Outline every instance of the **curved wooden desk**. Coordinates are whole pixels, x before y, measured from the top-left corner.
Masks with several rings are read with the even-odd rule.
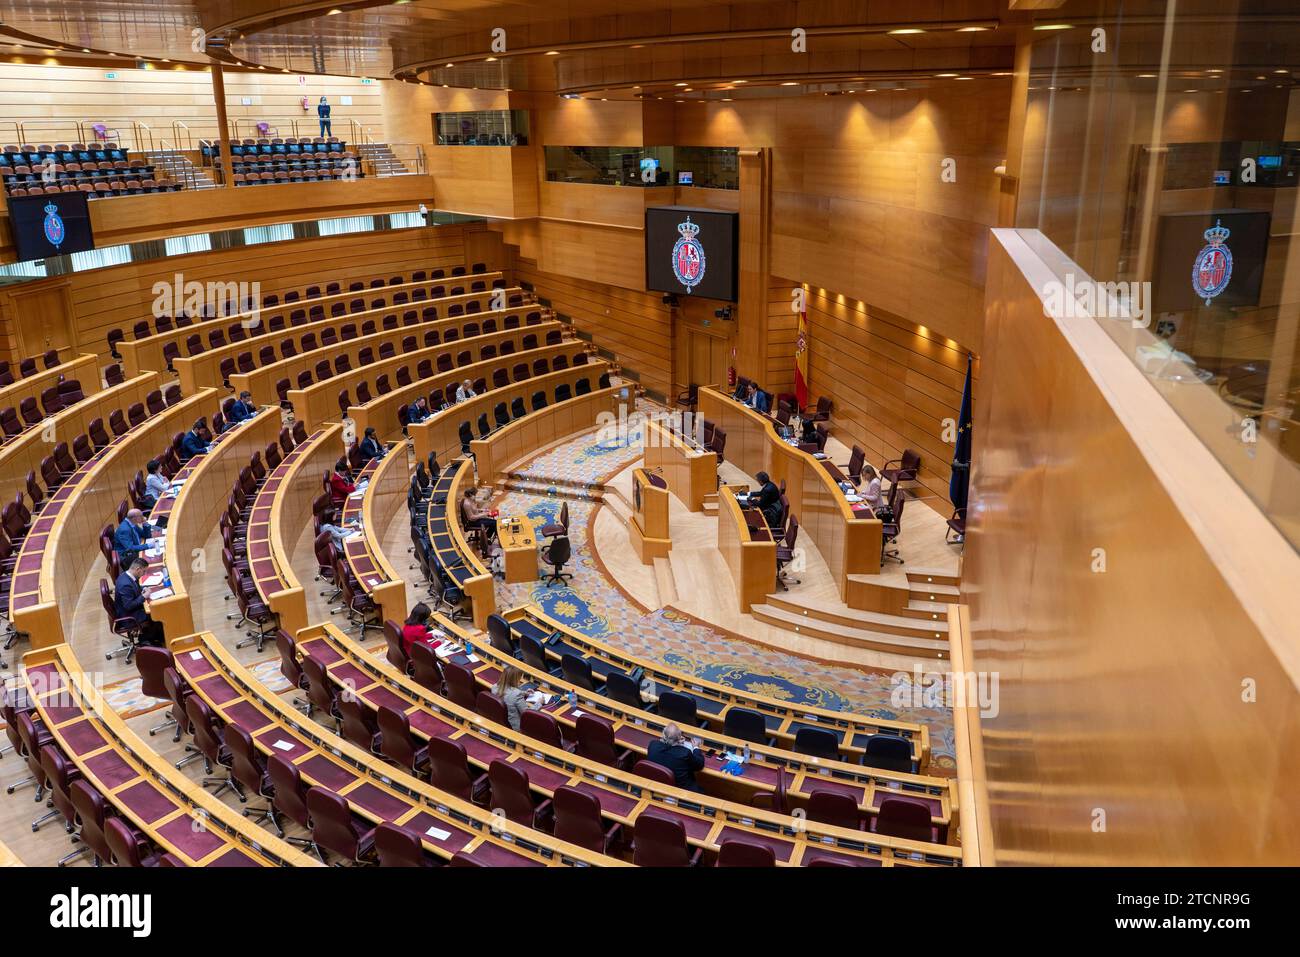
[[[631,827],[645,809],[682,822],[690,844],[716,854],[725,840],[738,838],[771,846],[781,866],[796,866],[818,856],[864,865],[933,858],[950,865],[960,862],[955,849],[867,833],[755,808],[750,805],[665,785],[533,739],[502,724],[496,724],[428,689],[391,666],[382,656],[371,654],[337,628],[328,624],[308,629],[298,635],[298,651],[323,663],[338,692],[350,694],[372,713],[384,705],[402,710],[411,718],[415,737],[424,741],[437,737],[456,741],[466,748],[470,766],[477,772],[486,770],[493,761],[503,760],[527,774],[531,791],[538,800],[550,799],[559,785],[574,786],[598,798],[605,821]],[[569,724],[586,706],[571,707],[562,695],[542,709]],[[724,759],[711,755],[705,774],[735,780],[719,771]],[[472,670],[481,665],[459,650],[448,660]],[[497,659],[495,668],[478,668],[480,682],[495,681],[502,660]],[[463,647],[468,635],[440,620]],[[741,777],[760,772],[751,763]],[[475,658],[484,654],[475,644]]]
[[[436,412],[423,422],[410,425],[408,431],[413,441],[417,460],[425,460],[432,451],[443,461],[463,452],[459,431],[460,423],[468,421],[478,437],[476,423],[480,415],[487,414],[490,427],[495,428],[494,408],[504,402],[508,411],[515,398],[523,399],[527,415],[533,415],[532,396],[537,391],[544,392],[549,406],[554,400],[555,387],[566,382],[572,390],[579,378],[589,378],[594,391],[598,387],[599,377],[609,369],[605,360],[589,361],[583,364],[493,389],[464,402]]]
[[[180,378],[183,387],[187,384],[218,385],[222,383],[221,364],[225,359],[237,363],[239,353],[250,352],[256,368],[263,367],[260,358],[261,348],[269,346],[276,351],[277,361],[286,361],[280,354],[281,342],[287,338],[293,340],[300,356],[323,349],[328,358],[334,345],[320,346],[320,337],[331,328],[340,341],[353,342],[358,336],[348,341],[342,338],[343,326],[353,325],[359,334],[362,326],[368,322],[375,326],[374,335],[382,330],[384,319],[391,317],[396,324],[393,329],[401,328],[403,316],[414,312],[418,325],[424,309],[428,307],[443,312],[447,307],[448,298],[420,301],[413,307],[409,304],[400,304],[394,307],[381,306],[338,316],[323,317],[272,333],[258,331],[244,339],[188,356],[179,356],[173,360],[173,366]],[[451,301],[482,299],[485,303],[491,292],[484,292],[466,296],[453,297]],[[304,350],[303,341],[310,334],[318,340],[316,349]]]
[[[344,541],[344,556],[353,576],[379,610],[380,620],[389,619],[403,623],[408,615],[406,585],[402,575],[387,559],[381,545],[382,537],[397,515],[403,511],[410,482],[410,471],[406,442],[390,447],[384,458],[371,460],[357,477],[358,485],[363,478],[369,482],[361,498],[349,497],[343,508],[344,524],[359,520],[362,528],[361,534],[350,534]]]
[[[44,411],[39,401],[46,388],[57,386],[61,379],[77,380],[81,385],[82,393],[89,398],[103,388],[100,372],[98,355],[84,354],[60,363],[52,368],[43,369],[28,377],[18,378],[11,384],[0,388],[0,410],[11,406],[17,410],[25,398],[30,397],[36,399],[44,417]],[[4,440],[5,444],[16,440],[19,436]],[[26,431],[41,426],[30,426]],[[16,366],[12,371],[17,375]]]
[[[460,851],[485,864],[496,866],[626,866],[619,860],[583,849],[543,833],[511,824],[487,810],[457,798],[355,746],[304,715],[266,687],[209,633],[200,633],[183,639],[174,646],[178,670],[221,719],[247,729],[262,755],[279,754],[298,767],[307,786],[328,788],[346,799],[353,813],[371,822],[391,821],[418,833],[426,850],[445,859]]]
[[[688,438],[671,430],[659,421],[648,418],[644,425],[644,463],[647,470],[660,473],[668,485],[668,489],[693,512],[702,511],[705,497],[717,491],[717,454],[701,447]]]
[[[137,470],[160,450],[167,446],[175,433],[186,431],[195,420],[216,405],[217,392],[208,388],[148,418],[116,439],[81,466],[48,500],[23,541],[11,587],[11,618],[16,629],[29,635],[33,649],[67,641],[80,594],[94,563],[103,559],[96,545],[104,525],[116,526],[116,510]]]
[[[830,730],[840,738],[840,751],[851,763],[860,760],[867,737],[881,732],[906,738],[912,745],[913,758],[919,771],[924,771],[931,757],[928,725],[825,709],[805,704],[795,704],[676,671],[657,662],[638,657],[570,628],[530,604],[504,613],[514,630],[545,644],[557,635],[560,641],[546,646],[548,656],[558,665],[563,651],[569,651],[590,662],[594,672],[602,675],[611,669],[650,677],[659,688],[676,691],[695,699],[700,718],[716,731],[722,730],[727,709],[736,706],[759,712],[765,719],[766,733],[787,749],[792,749],[796,733],[804,725]]]
[[[730,572],[740,610],[747,613],[754,604],[764,603],[768,593],[776,588],[776,544],[761,512],[756,509],[742,508],[736,497],[737,487],[725,485],[718,489],[718,546]]]
[[[476,439],[471,444],[480,484],[494,485],[506,477],[507,467],[536,452],[576,433],[588,431],[598,426],[603,415],[616,416],[618,397],[624,391],[624,386],[596,387],[600,373],[588,371],[585,375],[572,376],[567,381],[576,389],[577,379],[585,378],[593,385],[593,392],[556,402],[552,388],[549,405],[497,429],[484,439]],[[578,366],[579,372],[590,366]]]
[[[163,495],[150,512],[150,522],[155,523],[165,517],[167,530],[162,558],[150,565],[149,573],[163,570],[170,579],[173,595],[150,601],[150,616],[163,625],[165,635],[170,639],[190,634],[196,630],[191,602],[191,588],[197,575],[211,575],[220,573],[220,543],[212,550],[207,549],[208,540],[217,529],[233,487],[254,453],[264,451],[269,443],[276,441],[282,425],[278,407],[262,407],[258,414],[216,437],[209,452],[192,458],[172,480],[184,483],[174,495]]]
[[[500,367],[510,372],[517,363],[528,363],[531,378],[533,363],[540,359],[546,360],[548,368],[556,356],[563,355],[570,364],[577,355],[585,353],[585,347],[581,342],[564,341],[558,344],[542,345],[530,350],[519,349],[514,353],[480,360],[469,365],[438,372],[426,379],[415,379],[411,385],[397,388],[384,395],[377,395],[368,403],[350,406],[348,416],[354,420],[357,435],[363,435],[366,427],[375,427],[381,439],[392,439],[401,434],[398,409],[439,389],[454,393],[455,387],[466,378],[475,380],[481,377],[490,383],[493,373]],[[526,333],[539,327],[530,326],[510,332]],[[446,344],[435,348],[435,356],[446,349]],[[408,364],[414,369],[419,364],[416,360]],[[517,336],[516,342],[522,341],[522,336]]]
[[[853,762],[851,755],[842,760],[824,759],[799,753],[787,746],[750,743],[751,763],[740,778],[722,773],[719,760],[711,758],[700,775],[708,782],[708,791],[743,804],[751,804],[757,795],[769,794],[776,788],[780,773],[784,773],[788,798],[792,806],[802,807],[816,790],[833,790],[854,798],[862,815],[869,818],[878,812],[881,799],[901,796],[928,808],[939,844],[956,844],[959,800],[956,779],[878,769]],[[475,668],[476,678],[485,684],[496,681],[496,671],[507,663],[516,665],[541,686],[567,696],[570,691],[577,695],[579,711],[598,714],[615,723],[615,740],[620,745],[644,755],[651,741],[661,734],[667,720],[656,713],[624,704],[599,692],[593,692],[478,643],[474,647],[488,665]],[[688,732],[702,739],[707,747],[720,754],[745,748],[747,742],[709,728]],[[596,677],[619,671],[638,682],[646,674],[604,666],[598,659],[586,658]],[[566,652],[579,654],[561,639],[545,646],[548,660]],[[560,708],[552,714],[567,729],[575,723],[571,712]]]
[[[0,488],[12,491],[24,488],[26,475],[30,471],[40,477],[40,462],[53,451],[47,430],[52,427],[54,437],[71,442],[72,437],[87,433],[90,422],[97,418],[103,419],[106,429],[110,414],[117,409],[124,413],[135,401],[143,404],[148,393],[163,386],[163,377],[156,373],[147,373],[128,380],[121,384],[92,394],[0,445]]]
[[[202,788],[141,740],[105,702],[66,644],[61,644],[24,655],[23,677],[29,698],[65,756],[120,815],[157,845],[189,866],[300,866],[317,867],[320,863],[252,822]]]
[[[385,309],[397,293],[406,292],[408,296],[418,289],[429,291],[438,285],[451,286],[449,278],[391,285],[299,300],[203,320],[184,327],[134,340],[128,339],[117,344],[127,376],[144,371],[160,371],[166,369],[166,360],[163,354],[163,346],[173,342],[185,356],[184,344],[189,335],[200,334],[204,347],[208,349],[208,334],[236,323],[249,323],[259,318],[269,326],[269,318],[280,314],[286,319],[286,330],[272,333],[264,330],[246,341],[256,341],[264,336],[280,336],[289,334],[288,320],[291,313],[298,310],[308,313],[312,307],[322,306],[328,314],[337,302],[349,306],[352,299],[363,298],[369,311],[372,302],[382,298],[385,304],[372,309]],[[495,278],[501,278],[501,273],[475,274],[474,279],[487,278],[489,285]],[[398,303],[397,308],[409,308],[409,303]],[[420,300],[420,304],[427,304],[430,300]],[[469,277],[455,277],[459,280]]]
[[[421,321],[376,332],[306,352],[259,367],[248,373],[235,373],[229,379],[232,389],[237,393],[246,389],[255,395],[275,395],[275,385],[281,379],[289,379],[291,388],[297,387],[297,378],[303,372],[312,372],[314,385],[316,365],[323,360],[329,361],[332,370],[337,358],[346,354],[353,371],[331,375],[329,381],[338,381],[339,387],[346,385],[351,375],[362,367],[359,356],[362,349],[369,347],[378,359],[381,347],[392,345],[395,356],[403,353],[403,340],[413,336],[420,348],[426,333],[436,329],[442,337],[451,327],[461,331],[469,323],[481,323],[491,313],[478,313],[469,315]],[[340,329],[345,322],[339,322]]]
[[[293,569],[291,557],[303,530],[311,522],[311,504],[323,490],[321,479],[323,472],[332,469],[342,452],[341,425],[333,425],[318,430],[284,456],[282,462],[270,472],[256,496],[248,518],[246,542],[251,576],[262,602],[278,616],[280,627],[292,633],[308,624],[305,592]]]
[[[461,528],[459,503],[465,487],[474,485],[474,471],[470,460],[462,458],[445,465],[434,487],[428,507],[428,524],[429,540],[438,560],[451,578],[470,601],[473,621],[478,628],[485,629],[488,616],[495,612],[495,596],[493,576],[472,546],[468,544]]]
[[[726,431],[727,437],[724,458],[751,476],[763,469],[778,485],[784,478],[790,507],[800,522],[800,533],[811,537],[834,577],[842,600],[847,601],[848,575],[879,573],[882,545],[881,523],[868,509],[854,510],[828,469],[836,468],[828,461],[823,462],[789,444],[778,435],[774,420],[731,399],[712,387],[699,388],[698,415]]]
[[[470,362],[460,367],[463,377],[472,377],[467,371],[483,359],[483,352],[490,347],[493,354],[507,341],[518,348],[524,336],[533,335],[540,343],[549,332],[559,332],[562,328],[560,323],[552,321],[522,328],[480,334],[406,352],[399,350],[396,356],[356,368],[347,373],[316,382],[304,389],[291,389],[287,394],[296,418],[301,417],[309,428],[327,421],[339,421],[341,417],[338,401],[339,390],[347,388],[351,397],[362,380],[377,393],[376,379],[381,375],[387,375],[391,384],[400,368],[407,367],[414,381],[417,377],[418,364],[425,359],[434,365],[442,355],[447,355],[453,363],[466,351],[470,354]],[[463,331],[466,324],[475,320],[456,317],[452,319],[437,321]],[[419,340],[435,324],[431,322],[414,327],[418,332],[407,332]],[[400,431],[395,414],[387,432]],[[391,392],[378,397],[386,400],[391,396]],[[449,375],[458,370],[454,366]]]

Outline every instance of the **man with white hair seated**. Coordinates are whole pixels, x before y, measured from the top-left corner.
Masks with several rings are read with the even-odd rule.
[[[670,723],[664,727],[661,737],[650,743],[647,750],[647,756],[649,760],[666,768],[673,773],[677,787],[698,792],[702,791],[695,777],[695,772],[705,767],[705,757],[700,739],[687,739],[676,724]]]

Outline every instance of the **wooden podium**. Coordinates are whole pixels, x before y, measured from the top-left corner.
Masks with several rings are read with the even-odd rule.
[[[656,557],[666,557],[671,548],[671,540],[669,534],[669,492],[662,477],[649,475],[644,468],[636,468],[633,473],[633,513],[628,524],[630,540],[643,564],[651,564]]]
[[[647,421],[645,428],[645,444],[644,463],[647,468],[660,471],[670,490],[693,512],[702,511],[705,497],[717,491],[717,458],[714,452],[701,448],[656,421]]]

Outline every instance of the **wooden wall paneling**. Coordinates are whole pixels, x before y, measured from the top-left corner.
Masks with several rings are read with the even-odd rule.
[[[846,445],[862,445],[869,462],[879,468],[884,461],[898,458],[905,448],[915,448],[923,457],[918,494],[946,501],[953,446],[943,440],[944,419],[959,416],[967,353],[958,343],[893,315],[826,290],[808,288],[808,313],[810,402],[825,394],[834,401],[831,423],[835,436]],[[775,277],[772,282],[773,309],[779,289],[787,292],[794,284]],[[977,362],[975,396],[979,398]]]
[[[589,336],[599,346],[614,354],[620,364],[648,388],[662,394],[668,394],[672,387],[672,317],[669,308],[662,303],[660,295],[557,274],[540,269],[538,263],[521,258],[517,261],[516,280],[531,284],[539,297],[549,302],[557,314],[569,317],[578,331]]]

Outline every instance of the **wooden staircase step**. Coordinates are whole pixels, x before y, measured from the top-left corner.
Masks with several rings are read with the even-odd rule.
[[[955,585],[934,583],[920,583],[910,582],[909,593],[911,599],[935,602],[945,602],[952,603],[958,601],[960,594],[959,588]]]
[[[906,569],[906,575],[909,581],[915,584],[939,584],[955,586],[960,586],[960,576],[954,573],[921,567],[914,567]]]
[[[767,595],[768,604],[799,620],[810,623],[827,623],[847,628],[857,628],[918,638],[934,638],[936,631],[941,632],[939,637],[947,639],[946,609],[941,617],[942,627],[937,627],[922,619],[847,607],[841,605],[833,606],[793,593],[778,592]]]
[[[944,660],[948,657],[948,644],[945,630],[929,632],[930,637],[895,633],[842,624],[834,621],[808,616],[772,604],[765,603],[752,606],[751,613],[758,620],[790,632],[854,647]]]

